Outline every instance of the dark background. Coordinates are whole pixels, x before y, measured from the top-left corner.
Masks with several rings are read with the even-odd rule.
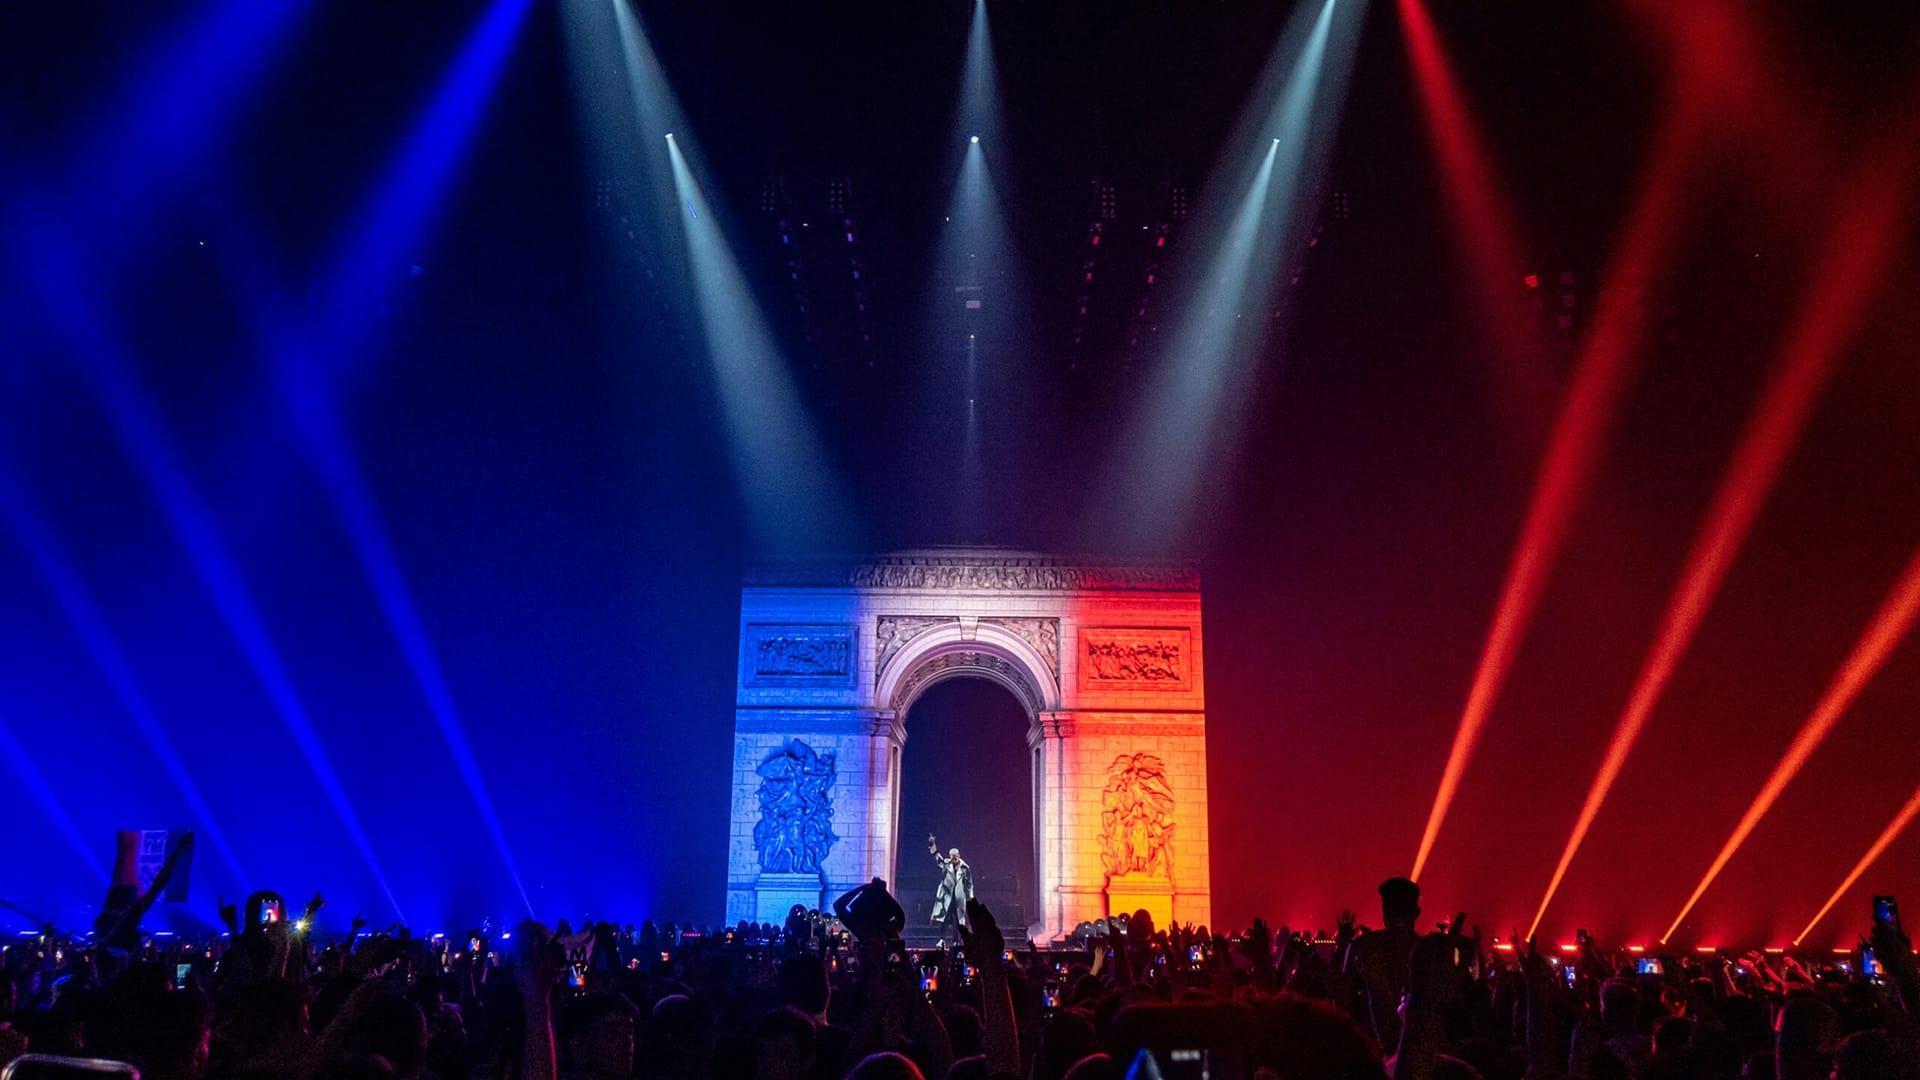
[[[686,281],[662,245],[626,233],[650,192],[634,175],[607,176],[581,138],[558,5],[534,4],[477,132],[419,241],[389,267],[366,355],[339,399],[349,434],[540,914],[717,918],[722,902],[738,582],[749,551],[703,354],[688,344]],[[642,3],[640,11],[697,139],[708,182],[855,506],[845,549],[967,542],[1094,552],[1089,495],[1154,360],[1104,325],[1077,350],[1069,311],[1096,178],[1115,185],[1120,223],[1153,221],[1168,184],[1200,191],[1291,6],[1265,3],[992,3],[1004,138],[990,148],[1015,252],[1021,319],[980,356],[981,483],[960,481],[961,351],[924,303],[956,152],[952,116],[969,8],[940,3]],[[1472,329],[1392,2],[1373,0],[1328,185],[1343,194],[1258,374],[1247,428],[1193,531],[1205,586],[1215,913],[1320,926],[1410,864],[1530,493],[1552,411],[1512,409]],[[433,926],[515,913],[507,879],[316,480],[287,436],[248,318],[263,276],[298,292],[326,273],[325,256],[484,6],[470,0],[316,5],[235,107],[232,122],[148,219],[90,243],[113,251],[92,282],[168,427],[413,922]],[[1798,295],[1829,204],[1793,204],[1736,155],[1689,205],[1690,233],[1662,320],[1423,882],[1433,914],[1464,908],[1492,934],[1531,914]],[[1912,246],[1908,243],[1542,928],[1645,939],[1664,929],[1920,540]],[[9,278],[0,436],[257,886],[326,892],[334,916],[386,908],[89,387]],[[1608,4],[1432,4],[1508,187],[1530,261],[1513,275],[1571,273],[1586,306],[1666,98],[1662,49]],[[1781,943],[1804,923],[1913,788],[1920,646],[1904,641],[1706,898],[1688,930],[1701,939]],[[0,541],[0,717],[103,861],[112,829],[187,824],[185,808],[17,545]],[[90,147],[186,7],[78,0],[11,7],[0,20],[0,126],[9,191],[62,189],[57,164]],[[1886,121],[1916,39],[1895,5],[1799,3],[1767,11],[1836,147],[1855,154]],[[858,350],[846,307],[799,317],[759,198],[776,177],[806,205],[832,176],[850,181],[872,290]],[[15,771],[0,770],[0,814],[11,824],[0,898],[78,923],[100,889]],[[1898,842],[1821,932],[1848,941],[1871,891],[1917,892],[1920,836]],[[203,849],[195,864],[196,906],[162,913],[183,926],[243,886]],[[112,185],[83,192],[81,230],[143,188],[143,162],[130,153]],[[1563,386],[1581,333],[1541,321],[1545,377]],[[974,777],[984,800],[1026,800],[1020,771]],[[1803,161],[1815,197],[1836,199],[1843,161]],[[22,246],[14,231],[7,273],[32,278],[55,253]]]

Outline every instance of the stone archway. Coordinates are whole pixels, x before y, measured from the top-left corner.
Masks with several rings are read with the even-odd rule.
[[[794,902],[814,906],[874,876],[895,879],[900,853],[898,818],[904,719],[917,695],[946,678],[981,677],[1005,685],[1027,709],[1040,910],[1028,932],[1052,940],[1086,919],[1145,906],[1163,920],[1210,921],[1204,727],[1204,673],[1197,574],[1183,566],[1146,566],[958,548],[865,560],[794,562],[754,569],[743,586],[733,768],[727,918],[778,922]]]
[[[1008,691],[1026,714],[1027,751],[1032,761],[1035,718],[1058,710],[1057,647],[1041,651],[1050,642],[1055,645],[1050,622],[1044,636],[1030,619],[1024,622],[956,617],[914,626],[910,638],[880,661],[875,696],[899,718],[903,741],[891,751],[893,767],[888,770],[890,818],[887,870],[882,876],[897,884],[901,879],[901,859],[916,860],[925,857],[916,837],[909,837],[903,854],[900,832],[905,739],[913,736],[912,708],[930,688],[953,679],[972,678],[994,683]],[[1018,872],[1031,879],[1033,899],[1040,900],[1044,863],[1040,857],[1044,824],[1037,798],[1030,810],[1034,862]],[[884,638],[883,617],[876,621],[876,642]],[[1027,908],[1027,915],[1044,917],[1044,900],[1039,909]]]
[[[970,862],[977,897],[990,906],[1003,926],[1025,930],[1040,921],[1040,834],[1033,788],[1037,773],[1028,739],[1035,713],[1018,692],[971,666],[960,663],[920,682],[899,713],[906,736],[895,786],[896,855],[889,883],[909,915],[909,943],[930,945],[939,933],[930,918],[939,878],[925,838],[935,834],[940,851],[958,847]]]

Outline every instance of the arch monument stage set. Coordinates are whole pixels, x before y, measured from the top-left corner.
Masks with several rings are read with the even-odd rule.
[[[1040,941],[1064,936],[1085,920],[1145,908],[1160,921],[1211,922],[1201,601],[1197,570],[1185,565],[1124,563],[976,550],[936,550],[857,560],[787,561],[750,570],[742,589],[726,918],[780,922],[794,903],[821,908],[840,892],[877,877],[898,880],[902,748],[913,730],[912,705],[928,688],[949,678],[984,678],[1008,688],[1026,710],[1039,918],[1027,931]],[[925,858],[909,840],[908,858]]]

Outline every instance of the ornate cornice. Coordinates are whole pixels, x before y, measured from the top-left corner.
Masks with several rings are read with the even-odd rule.
[[[797,587],[1006,591],[1149,591],[1198,592],[1200,583],[1197,567],[1182,563],[1134,563],[1095,558],[1075,558],[1029,553],[1002,553],[961,550],[900,553],[861,559],[823,558],[766,563],[748,568],[742,582],[749,587]]]

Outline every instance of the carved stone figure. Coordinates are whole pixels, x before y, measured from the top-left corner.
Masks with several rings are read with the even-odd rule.
[[[1119,755],[1109,768],[1102,796],[1101,852],[1103,867],[1109,880],[1118,875],[1139,874],[1160,877],[1171,877],[1174,823],[1174,797],[1161,759],[1151,754]]]
[[[1006,618],[985,618],[982,622],[1008,629],[1032,646],[1044,658],[1057,683],[1060,671],[1059,636],[1059,618],[1044,618],[1010,617]]]
[[[789,739],[781,748],[768,755],[755,770],[762,779],[758,792],[762,817],[755,827],[754,836],[762,870],[769,873],[820,873],[829,852],[838,839],[832,828],[832,791],[836,774],[836,751],[817,752],[803,740]]]
[[[878,618],[876,625],[876,650],[875,677],[877,682],[886,665],[896,653],[915,637],[934,626],[956,622],[952,616],[914,616],[886,615]]]

